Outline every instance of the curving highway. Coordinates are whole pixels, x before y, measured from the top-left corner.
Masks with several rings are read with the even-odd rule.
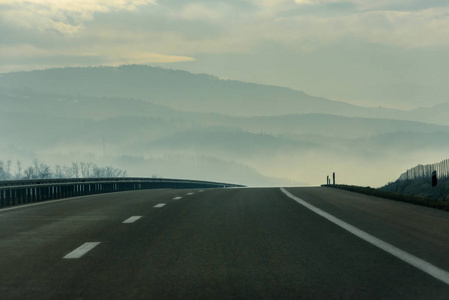
[[[449,299],[449,279],[445,277],[449,268],[449,213],[428,208],[361,195],[336,189],[312,188],[251,188],[195,190],[143,190],[73,198],[9,208],[0,210],[0,299]]]

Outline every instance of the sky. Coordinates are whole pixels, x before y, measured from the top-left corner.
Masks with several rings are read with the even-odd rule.
[[[433,0],[233,0],[226,1],[209,0],[0,0],[0,73],[57,67],[135,64],[146,64],[215,75],[221,78],[281,86],[303,91],[310,94],[367,106],[381,106],[408,109],[431,106],[449,101],[449,1]]]

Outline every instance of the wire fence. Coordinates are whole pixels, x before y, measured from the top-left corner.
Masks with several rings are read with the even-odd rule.
[[[433,170],[437,172],[437,178],[445,178],[449,177],[449,158],[439,163],[424,165],[419,165],[415,167],[408,170],[399,177],[399,181],[411,180],[421,178],[428,178],[432,177]]]

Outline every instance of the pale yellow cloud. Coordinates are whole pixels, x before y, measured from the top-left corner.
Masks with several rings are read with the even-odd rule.
[[[137,64],[160,63],[173,63],[178,62],[191,61],[195,60],[194,58],[185,56],[168,55],[162,54],[143,51],[133,51],[124,53],[120,51],[113,51],[107,54],[102,54],[102,56],[108,60],[109,65]]]
[[[194,58],[186,56],[171,55],[156,53],[150,51],[131,49],[123,46],[105,47],[98,47],[94,49],[87,49],[81,46],[80,48],[68,50],[69,49],[52,50],[39,48],[31,45],[21,45],[17,46],[0,46],[0,50],[3,58],[15,58],[20,57],[37,58],[61,56],[86,57],[100,57],[109,62],[117,64],[138,63],[169,63],[185,61],[193,61]]]
[[[0,0],[0,4],[16,7],[35,7],[43,10],[77,12],[84,12],[89,11],[93,12],[102,11],[104,12],[116,9],[121,10],[131,10],[136,8],[137,6],[151,3],[155,4],[157,0]]]
[[[83,27],[84,22],[92,19],[94,13],[121,10],[135,10],[139,5],[156,4],[156,0],[0,0],[0,4],[4,7],[0,13],[0,18],[7,23],[26,28],[36,28],[41,30],[54,29],[63,33],[74,33]]]

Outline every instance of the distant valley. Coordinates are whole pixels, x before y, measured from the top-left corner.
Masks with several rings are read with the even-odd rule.
[[[72,159],[110,164],[127,170],[130,176],[150,176],[177,177],[231,182],[257,186],[280,185],[315,185],[323,183],[327,174],[336,171],[341,183],[380,186],[397,177],[405,169],[413,165],[446,158],[449,148],[449,117],[449,104],[409,111],[380,108],[367,108],[307,95],[302,92],[283,88],[222,80],[212,76],[143,66],[123,66],[121,67],[71,68],[2,74],[0,78],[0,125],[3,130],[0,148],[0,160],[13,159],[31,160],[34,156],[50,163],[62,163]]]

